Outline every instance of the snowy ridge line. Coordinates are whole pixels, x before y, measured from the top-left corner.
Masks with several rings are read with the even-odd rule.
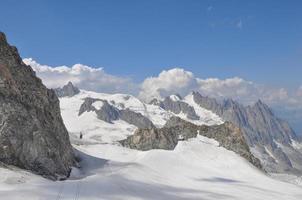
[[[155,199],[160,200],[193,199],[206,199],[210,200],[225,199],[232,199],[253,200],[257,199],[292,200],[299,200],[302,195],[301,187],[273,179],[254,167],[241,156],[218,145],[217,141],[200,135],[186,141],[179,141],[175,149],[170,151],[162,150],[152,150],[144,152],[127,148],[117,145],[117,141],[124,139],[133,134],[137,127],[120,120],[115,121],[111,124],[98,119],[94,112],[86,112],[78,116],[79,109],[85,97],[89,95],[94,98],[113,100],[113,95],[88,93],[81,91],[81,93],[74,96],[60,99],[61,112],[65,125],[69,132],[73,147],[80,151],[79,155],[82,161],[81,168],[72,170],[70,180],[65,180],[60,199],[74,199],[97,200],[101,199],[116,200],[120,199],[135,200]],[[0,179],[1,198],[11,200],[32,199],[54,200],[60,192],[58,186],[61,182],[48,181],[38,176],[27,173],[24,182],[18,171],[0,169],[0,174],[9,174],[8,180]],[[154,105],[146,105],[146,109],[152,119],[163,125],[173,115]],[[114,104],[124,103],[126,108],[131,106],[131,109],[144,110],[144,105],[131,98],[124,99],[125,95],[119,97]],[[79,132],[83,132],[83,138],[79,139]]]

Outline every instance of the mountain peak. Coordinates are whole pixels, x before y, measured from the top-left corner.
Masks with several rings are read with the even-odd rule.
[[[70,81],[67,83],[67,86],[71,86],[74,87],[73,83]]]
[[[193,91],[189,94],[196,95],[203,96],[197,91]]]
[[[254,105],[253,107],[255,108],[259,108],[260,109],[261,108],[268,111],[271,111],[270,107],[261,100],[259,99]]]
[[[6,37],[4,33],[2,32],[0,32],[0,42],[4,42],[7,43]]]
[[[155,98],[154,98],[147,104],[155,105],[159,106],[161,102],[159,99]]]
[[[77,87],[76,88],[70,80],[68,83],[61,88],[58,88],[54,89],[55,92],[58,97],[67,97],[65,96],[71,97],[79,93],[80,91]]]
[[[169,98],[174,101],[178,101],[183,99],[182,98],[179,94],[172,94],[174,95],[170,95]]]
[[[224,106],[229,107],[238,107],[241,105],[239,103],[231,98],[227,98],[224,102]]]
[[[259,105],[264,105],[266,104],[262,102],[261,99],[257,99],[259,100],[254,104]]]

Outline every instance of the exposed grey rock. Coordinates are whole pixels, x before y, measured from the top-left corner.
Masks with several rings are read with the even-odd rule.
[[[66,86],[65,84],[62,88],[58,88],[54,89],[55,92],[58,97],[71,97],[79,93],[80,91],[79,89],[72,84],[73,83],[69,81]]]
[[[80,107],[78,115],[79,116],[83,113],[85,112],[96,111],[96,108],[93,106],[91,105],[96,101],[102,101],[102,100],[89,97],[88,97],[84,99],[84,101]]]
[[[118,119],[120,114],[119,110],[112,106],[105,100],[103,100],[103,105],[100,109],[95,111],[97,115],[97,118],[104,121],[111,123],[113,121]]]
[[[126,109],[124,110],[120,110],[119,113],[119,117],[120,119],[125,121],[129,123],[130,124],[132,124],[139,128],[151,128],[155,127],[152,122],[148,118],[144,116],[140,113],[136,113],[136,112],[130,110],[130,109]]]
[[[109,123],[112,123],[112,121],[117,120],[119,117],[119,110],[113,106],[110,105],[107,100],[97,99],[89,97],[86,97],[84,101],[79,110],[79,117],[82,113],[86,112],[90,112],[92,111],[96,113],[98,119],[105,121]],[[100,101],[104,104],[103,105],[100,109],[95,108],[93,105],[94,101],[95,103],[96,101]]]
[[[194,101],[202,107],[212,111],[221,117],[223,120],[232,122],[242,130],[249,146],[257,151],[256,153],[261,160],[265,169],[271,172],[285,172],[302,173],[302,154],[291,146],[291,139],[298,140],[296,135],[287,122],[276,117],[270,108],[260,100],[252,106],[244,106],[235,101],[228,99],[221,102],[216,101],[214,98],[205,97],[197,92],[193,92]],[[281,144],[285,148],[278,147],[277,143]],[[270,162],[270,158],[276,161],[274,162]],[[293,162],[297,163],[294,165],[291,163]],[[261,153],[267,155],[260,155]],[[268,149],[271,152],[267,152]]]
[[[241,128],[244,128],[246,133],[245,135],[248,143],[252,145],[256,144],[260,142],[264,144],[270,144],[272,139],[274,139],[281,143],[286,144],[291,143],[290,138],[296,139],[295,132],[289,127],[288,123],[276,117],[268,106],[261,101],[260,100],[252,106],[244,106],[235,101],[228,99],[222,102],[223,103],[218,103],[214,98],[204,97],[197,92],[194,92],[193,95],[194,101],[202,107],[212,111],[222,117],[226,121],[230,121],[232,122]]]
[[[155,98],[153,99],[149,102],[149,104],[154,105],[160,106],[161,102],[161,101]]]
[[[134,125],[139,128],[153,128],[154,126],[152,122],[146,117],[139,113],[137,113],[128,109],[126,109],[120,110],[113,106],[108,103],[107,100],[97,99],[92,98],[88,97],[84,101],[80,108],[79,112],[79,116],[84,112],[88,112],[92,111],[96,113],[98,119],[105,121],[109,123],[112,123],[112,121],[120,119],[125,121],[129,123],[130,124]],[[103,105],[100,109],[96,109],[93,105],[94,101],[95,103],[97,101],[102,101]]]
[[[175,131],[174,133],[169,129],[162,127],[164,128],[157,129],[159,128],[145,129],[137,129],[134,134],[128,137],[124,140],[120,141],[121,144],[126,147],[143,151],[147,151],[149,150],[156,149],[173,150],[177,144],[178,142],[178,136]]]
[[[170,98],[171,97],[167,97],[161,102],[159,103],[160,107],[168,111],[170,111],[176,114],[178,114],[182,113],[186,114],[189,119],[195,120],[199,120],[199,116],[196,113],[193,107],[188,104],[185,102],[179,101],[175,101]],[[181,98],[180,95],[179,98]],[[155,103],[154,101],[153,103]]]
[[[186,121],[178,117],[171,117],[170,119],[163,128],[139,129],[131,136],[124,140],[120,141],[123,146],[131,148],[145,151],[153,149],[158,149],[173,150],[178,143],[178,139],[180,136],[185,140],[196,137],[199,134],[207,137],[212,138],[218,141],[220,145],[227,149],[235,152],[241,156],[245,158],[250,162],[257,167],[261,169],[262,167],[259,160],[252,155],[248,146],[240,129],[235,126],[229,122],[219,125],[210,126],[202,125],[204,126],[199,126]]]
[[[64,125],[60,114],[59,101],[53,90],[49,90],[43,85],[41,80],[36,77],[35,73],[30,66],[25,65],[20,57],[16,48],[8,44],[4,34],[0,32],[0,128],[0,162],[10,165],[14,165],[21,168],[29,170],[35,173],[51,179],[63,179],[69,176],[72,166],[76,164],[72,147],[70,143],[68,133]]]

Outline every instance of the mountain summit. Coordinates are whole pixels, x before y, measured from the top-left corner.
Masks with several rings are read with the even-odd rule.
[[[68,83],[61,88],[58,88],[54,89],[55,92],[58,97],[71,97],[79,93],[80,91],[77,87],[76,88],[70,80]]]
[[[264,168],[270,172],[287,172],[302,174],[302,154],[301,150],[295,147],[294,143],[299,141],[294,131],[292,130],[287,122],[276,117],[271,109],[259,99],[253,106],[244,106],[231,99],[228,99],[221,102],[216,101],[216,99],[202,96],[199,92],[193,92],[192,94],[195,102],[200,106],[204,108],[212,111],[221,117],[223,120],[232,122],[242,130],[247,141],[254,154],[262,161]]]

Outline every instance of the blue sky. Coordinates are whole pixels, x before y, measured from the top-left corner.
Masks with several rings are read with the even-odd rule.
[[[301,76],[302,72],[302,1],[277,1],[273,0],[257,1],[238,1],[230,0],[224,1],[178,0],[136,0],[120,1],[112,0],[104,1],[100,0],[80,1],[30,1],[2,0],[1,4],[0,21],[0,30],[6,33],[10,41],[18,47],[22,57],[32,57],[41,63],[53,66],[81,63],[91,66],[103,67],[108,73],[132,77],[135,81],[141,81],[148,76],[157,74],[164,69],[178,66],[193,72],[196,76],[204,78],[209,77],[227,78],[235,76],[265,84],[289,87],[297,87],[302,84]]]
[[[10,43],[16,45],[23,58],[31,58],[35,60],[26,60],[31,64],[48,87],[55,87],[51,84],[64,84],[68,79],[78,81],[76,84],[84,89],[93,89],[97,91],[133,93],[151,95],[157,95],[158,89],[163,90],[168,94],[181,91],[185,93],[197,86],[199,90],[207,95],[215,96],[231,97],[242,102],[247,102],[262,99],[280,113],[280,116],[288,120],[298,132],[302,134],[302,11],[302,1],[298,0],[287,1],[283,0],[207,0],[135,0],[109,0],[105,1],[99,0],[80,1],[38,0],[19,1],[15,0],[1,0],[0,29],[6,33]],[[40,70],[39,63],[51,66],[58,66],[63,65],[72,66],[78,62],[93,67],[103,67],[105,71],[86,70],[81,66],[84,70],[82,74],[74,73],[78,68],[62,73],[51,69],[47,71]],[[178,75],[178,82],[170,82]],[[151,80],[145,79],[151,76],[156,77]],[[219,78],[213,82],[208,78]],[[195,77],[204,79],[201,83]]]

